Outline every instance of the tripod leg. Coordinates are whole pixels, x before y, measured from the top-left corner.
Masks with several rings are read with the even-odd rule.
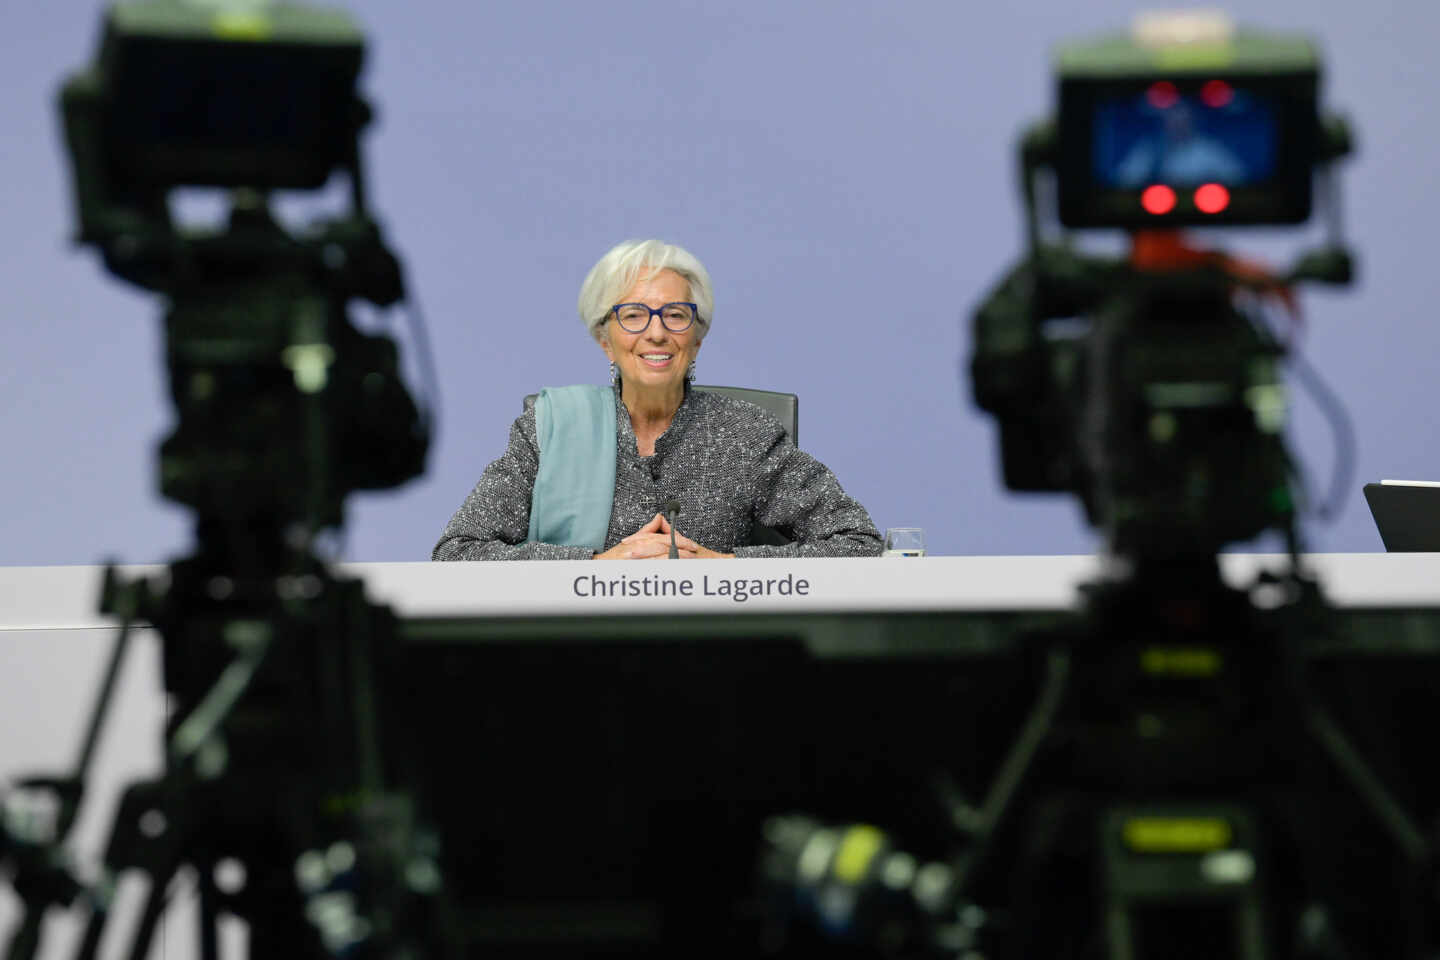
[[[99,945],[109,918],[110,899],[107,892],[104,899],[92,903],[90,914],[81,943],[75,955],[78,960],[94,960],[98,953]],[[114,883],[108,876],[101,880],[102,887]]]
[[[1351,743],[1342,730],[1322,707],[1315,705],[1310,708],[1307,720],[1309,729],[1316,741],[1350,783],[1371,812],[1390,835],[1399,849],[1412,864],[1423,864],[1431,854],[1423,832]]]
[[[1433,867],[1434,852],[1423,831],[1351,742],[1342,729],[1322,706],[1312,703],[1306,718],[1308,729],[1323,752],[1327,755],[1358,795],[1364,806],[1394,843],[1404,860],[1407,880],[1412,894],[1427,895],[1422,892],[1427,885],[1426,876]],[[1423,917],[1428,913],[1423,909],[1411,914],[1406,939],[1410,949],[1405,956],[1417,956],[1425,939]]]
[[[32,960],[38,945],[44,910],[27,906],[21,923],[12,935],[5,955],[8,960]]]
[[[199,927],[201,960],[218,960],[218,948],[216,891],[213,865],[202,864],[197,866],[199,877]]]
[[[1067,686],[1070,662],[1068,653],[1056,650],[1049,655],[1044,686],[1021,731],[1002,764],[979,811],[978,827],[972,847],[962,854],[956,865],[956,890],[965,890],[986,857],[999,824],[1009,810],[1015,794],[1030,768],[1037,754],[1048,738]]]
[[[178,864],[171,862],[166,864],[162,871],[155,875],[132,942],[129,954],[129,960],[146,960],[157,925],[167,906],[169,883],[175,874]]]

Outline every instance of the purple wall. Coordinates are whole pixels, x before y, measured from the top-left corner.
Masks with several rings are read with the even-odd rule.
[[[1014,498],[999,486],[994,425],[975,411],[959,375],[970,308],[1020,250],[1012,155],[1015,132],[1049,108],[1048,49],[1056,40],[1125,26],[1130,3],[1050,0],[1016,4],[825,2],[420,3],[352,2],[375,41],[365,83],[381,114],[368,140],[374,202],[406,260],[437,350],[444,428],[426,477],[396,493],[356,498],[350,516],[349,559],[421,560],[485,464],[501,451],[521,397],[542,385],[603,380],[606,363],[573,314],[578,283],[597,257],[620,238],[655,235],[687,245],[707,263],[717,285],[716,323],[700,357],[701,381],[791,390],[801,395],[805,443],[871,511],[877,525],[924,525],[935,554],[1086,553],[1095,546],[1067,497]],[[160,561],[189,547],[187,515],[156,496],[154,446],[171,421],[161,376],[158,304],[108,278],[92,253],[70,249],[71,204],[54,100],[60,80],[93,52],[99,7],[90,0],[54,0],[7,10],[7,55],[0,59],[0,255],[10,312],[0,358],[1,564]],[[1245,23],[1316,31],[1328,59],[1327,96],[1354,119],[1360,154],[1344,171],[1349,235],[1361,255],[1362,283],[1348,292],[1306,294],[1306,353],[1348,405],[1361,438],[1356,483],[1336,526],[1311,528],[1316,550],[1380,550],[1358,484],[1383,477],[1440,479],[1440,458],[1429,429],[1439,334],[1432,316],[1440,285],[1431,239],[1440,220],[1435,154],[1440,141],[1440,65],[1432,55],[1440,7],[1423,3],[1256,0]],[[1333,447],[1316,407],[1297,396],[1294,442],[1317,488],[1326,486]],[[1229,239],[1234,250],[1282,259],[1299,237],[1259,232]]]

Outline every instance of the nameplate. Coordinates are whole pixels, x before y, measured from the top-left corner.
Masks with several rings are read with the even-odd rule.
[[[797,612],[918,611],[969,609],[1067,608],[1074,602],[1076,585],[1095,564],[1090,557],[1012,558],[918,558],[479,562],[403,565],[364,565],[368,593],[409,616],[495,615],[512,616],[713,613],[736,614]]]

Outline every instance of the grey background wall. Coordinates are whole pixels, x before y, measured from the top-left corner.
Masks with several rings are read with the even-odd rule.
[[[700,356],[702,380],[792,390],[802,395],[805,443],[871,511],[878,525],[923,524],[937,554],[1089,552],[1095,545],[1066,497],[1015,498],[1000,488],[993,425],[973,408],[960,374],[969,308],[1019,252],[1018,206],[1011,177],[1015,133],[1049,108],[1048,50],[1056,40],[1126,25],[1134,4],[1117,0],[968,3],[955,0],[738,2],[491,3],[352,1],[375,41],[364,84],[380,111],[368,143],[374,202],[407,263],[436,347],[444,423],[426,478],[394,493],[356,498],[345,556],[359,560],[422,559],[485,464],[501,451],[522,395],[546,384],[602,381],[605,361],[573,315],[578,283],[600,253],[622,238],[655,235],[687,245],[709,265],[719,293],[715,327]],[[93,254],[68,247],[71,204],[55,106],[60,77],[92,54],[100,7],[92,0],[7,5],[5,55],[0,58],[0,261],[8,310],[0,354],[0,564],[162,561],[189,545],[187,515],[157,497],[153,448],[170,424],[160,361],[159,305],[105,276]],[[1361,151],[1344,173],[1349,232],[1362,257],[1362,282],[1348,293],[1306,293],[1305,353],[1345,400],[1360,434],[1358,475],[1337,524],[1312,533],[1316,550],[1361,551],[1381,548],[1358,490],[1365,478],[1440,478],[1431,427],[1439,277],[1430,240],[1440,219],[1434,156],[1440,140],[1440,68],[1433,57],[1440,7],[1427,1],[1253,0],[1243,22],[1315,32],[1328,58],[1327,96],[1353,117]],[[1333,445],[1314,404],[1297,396],[1294,441],[1317,487],[1327,480]],[[1300,237],[1260,232],[1226,238],[1235,250],[1279,259]]]

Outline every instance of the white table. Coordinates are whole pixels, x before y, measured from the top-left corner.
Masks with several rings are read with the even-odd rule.
[[[617,615],[844,613],[1065,610],[1075,605],[1077,584],[1096,576],[1101,567],[1094,557],[932,557],[916,559],[786,560],[602,563],[587,561],[492,563],[386,563],[345,565],[344,573],[364,580],[369,596],[407,618]],[[74,758],[114,630],[113,622],[96,612],[104,568],[96,566],[0,567],[0,786],[22,772],[66,772]],[[158,641],[152,630],[140,629],[123,672],[92,773],[91,794],[71,843],[82,858],[96,859],[122,784],[159,773],[165,699],[159,677]],[[1331,602],[1341,608],[1440,607],[1440,554],[1345,554],[1306,557]],[[181,914],[168,922],[154,953],[175,960],[193,956],[193,922]],[[1225,578],[1236,585],[1251,582],[1260,569],[1281,569],[1283,557],[1229,554],[1221,562]],[[69,955],[74,927],[59,923],[45,955]],[[0,937],[7,935],[17,910],[9,891],[0,889]],[[162,567],[125,567],[125,577],[158,575]]]
[[[1099,574],[1101,564],[1091,556],[1007,556],[898,559],[757,559],[729,561],[598,563],[591,561],[534,561],[503,563],[374,563],[342,565],[343,573],[365,580],[368,595],[406,617],[474,616],[489,617],[608,614],[882,612],[1001,610],[1062,610],[1074,605],[1078,584]],[[0,567],[0,631],[79,630],[103,628],[111,622],[97,612],[103,568],[96,566]],[[1440,554],[1323,554],[1306,557],[1305,564],[1318,576],[1330,601],[1340,607],[1440,606]],[[1223,576],[1234,585],[1250,583],[1261,569],[1282,569],[1286,561],[1278,555],[1233,555],[1222,557]],[[163,567],[121,567],[124,576],[158,575]]]

